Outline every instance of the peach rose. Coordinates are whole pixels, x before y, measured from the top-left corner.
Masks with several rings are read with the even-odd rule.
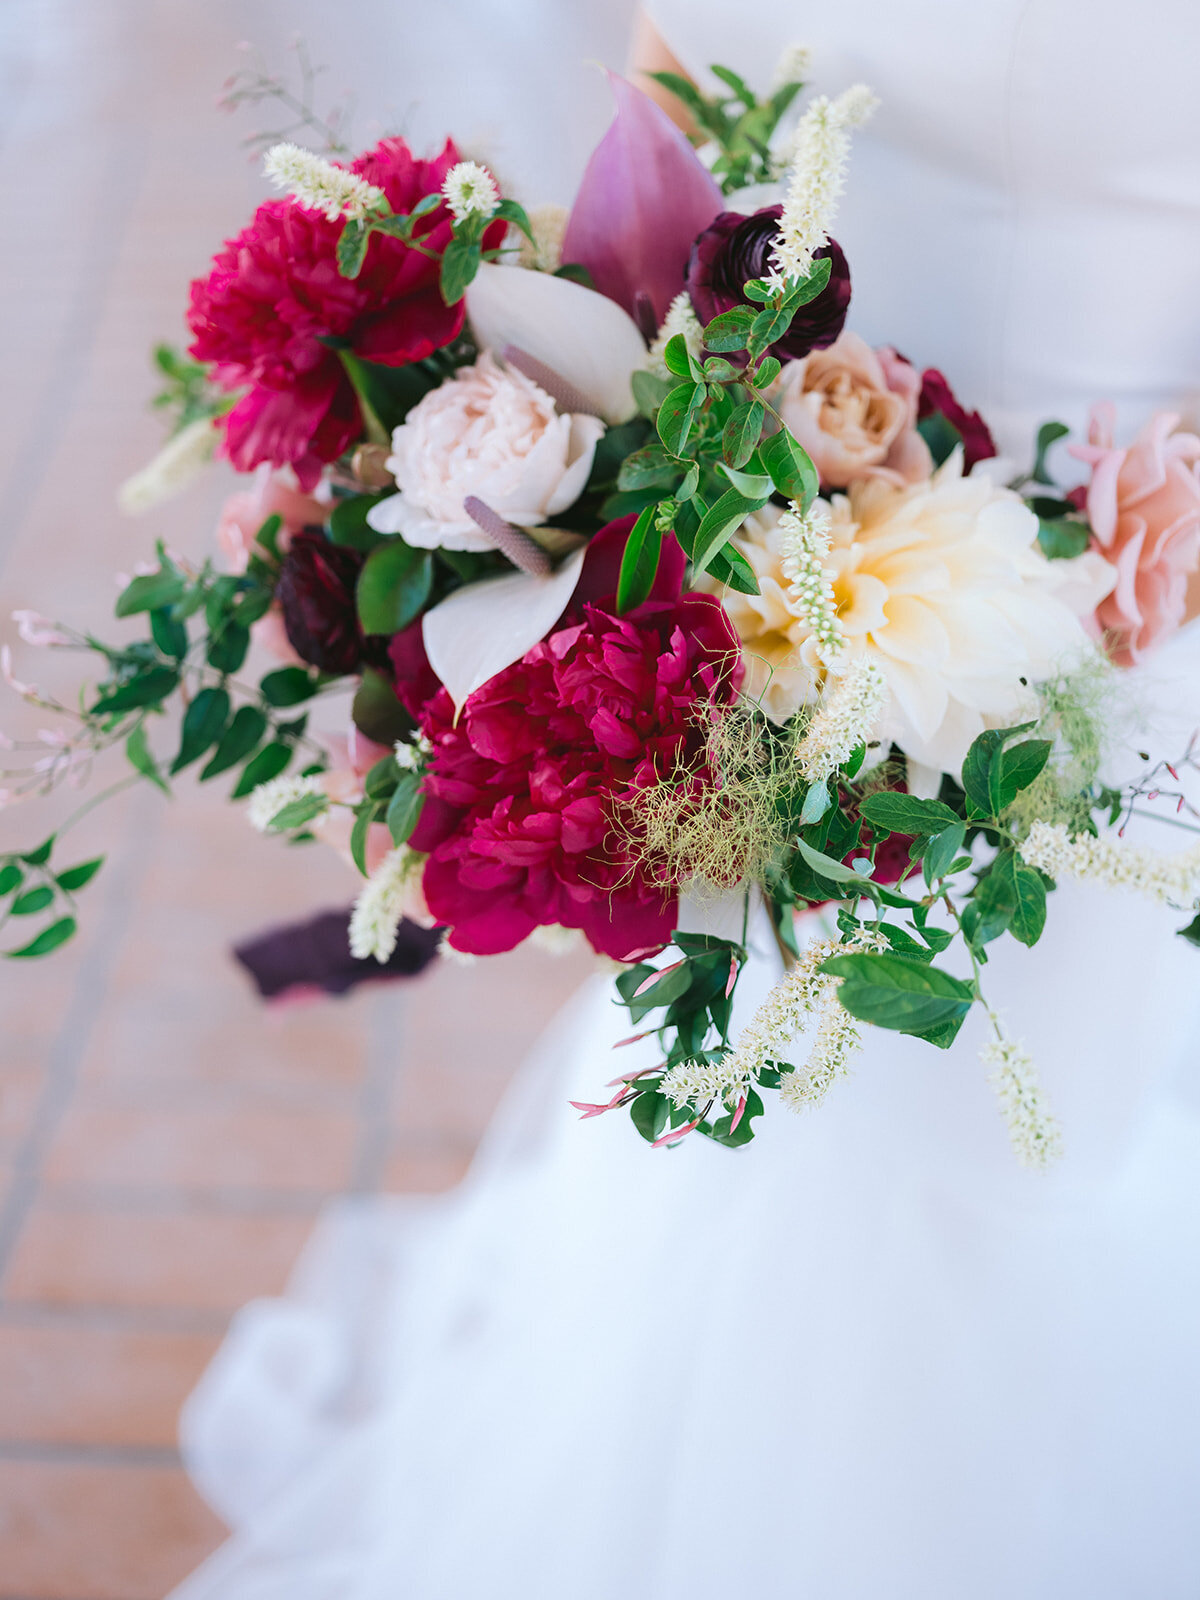
[[[328,505],[290,485],[265,465],[254,472],[251,489],[236,492],[227,499],[220,513],[217,530],[218,545],[232,573],[244,573],[257,532],[269,517],[278,514],[282,520],[280,544],[284,550],[291,534],[308,525],[323,526],[328,516]]]
[[[916,370],[888,346],[873,350],[859,335],[844,331],[832,345],[786,365],[782,371],[775,403],[786,426],[810,454],[824,487],[843,488],[857,480],[876,477],[899,487],[929,478],[933,465],[931,455],[916,426],[921,380]]]
[[[464,510],[464,499],[474,495],[513,525],[536,528],[574,503],[584,491],[605,423],[593,415],[559,413],[552,398],[522,372],[502,368],[487,351],[477,361],[423,398],[394,432],[388,468],[394,473],[399,493],[380,502],[368,513],[369,524],[379,532],[401,535],[411,546],[475,551],[494,550],[494,544]]]
[[[1131,665],[1178,630],[1186,615],[1188,577],[1200,567],[1200,482],[1195,465],[1200,458],[1200,436],[1175,430],[1180,419],[1176,412],[1156,412],[1129,448],[1113,447],[1114,407],[1106,402],[1091,411],[1088,445],[1070,446],[1070,452],[1093,468],[1085,506],[1096,546],[1116,571],[1116,586],[1097,608],[1096,621],[1113,640],[1112,657],[1121,666]]]

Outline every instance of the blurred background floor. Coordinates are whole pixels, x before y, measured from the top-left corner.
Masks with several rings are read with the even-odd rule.
[[[296,853],[251,836],[240,809],[184,780],[170,805],[153,791],[120,798],[78,826],[71,860],[107,851],[106,867],[84,894],[81,936],[49,962],[0,964],[0,1600],[156,1600],[219,1541],[223,1530],[183,1477],[174,1441],[178,1409],[240,1302],[279,1290],[323,1200],[342,1192],[439,1190],[458,1179],[513,1068],[588,965],[530,950],[465,969],[441,962],[411,985],[376,986],[348,1000],[268,1014],[228,957],[229,943],[270,923],[350,901],[354,882],[331,852]],[[116,513],[114,490],[160,443],[146,352],[161,337],[182,341],[186,284],[265,190],[239,139],[272,123],[266,107],[231,122],[214,105],[246,39],[282,68],[295,32],[330,69],[321,93],[356,88],[355,143],[399,130],[424,145],[450,130],[469,153],[488,151],[523,200],[565,199],[609,112],[598,61],[621,62],[630,4],[534,0],[429,6],[371,0],[4,0],[0,8],[0,135],[7,174],[0,276],[4,361],[0,398],[0,638],[14,643],[18,675],[65,692],[79,662],[18,646],[8,613],[21,605],[110,633],[115,572],[132,568],[160,535],[191,556],[206,553],[228,476],[219,468],[182,500],[134,523]],[[0,812],[0,848],[31,848],[71,809],[74,797]],[[0,730],[28,738],[41,720],[1,690]]]

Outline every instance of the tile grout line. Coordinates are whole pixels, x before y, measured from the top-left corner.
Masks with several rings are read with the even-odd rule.
[[[178,1468],[181,1464],[180,1453],[175,1447],[166,1446],[89,1444],[83,1443],[54,1443],[0,1439],[0,1463],[31,1463],[51,1465],[94,1466],[104,1468]]]
[[[0,1295],[13,1250],[39,1190],[45,1157],[74,1095],[84,1052],[105,997],[119,950],[132,916],[136,894],[148,867],[149,845],[163,825],[157,809],[148,824],[140,814],[147,807],[133,804],[125,837],[126,856],[116,867],[117,876],[96,927],[92,945],[84,957],[62,1024],[48,1057],[45,1082],[32,1123],[15,1160],[9,1192],[0,1215]]]

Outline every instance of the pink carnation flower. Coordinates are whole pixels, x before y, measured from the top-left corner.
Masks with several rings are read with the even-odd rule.
[[[1107,402],[1092,409],[1088,445],[1070,446],[1071,453],[1093,467],[1086,500],[1087,515],[1099,550],[1117,571],[1116,586],[1097,608],[1097,622],[1113,641],[1112,657],[1120,665],[1129,666],[1178,630],[1186,615],[1188,578],[1200,565],[1200,482],[1194,465],[1200,458],[1200,436],[1175,431],[1180,416],[1164,411],[1155,413],[1130,448],[1113,447],[1114,407]]]
[[[321,341],[333,337],[363,359],[394,367],[420,360],[456,338],[464,322],[463,302],[448,308],[440,297],[438,260],[380,234],[371,239],[362,273],[352,281],[339,273],[335,251],[343,226],[289,197],[264,202],[248,227],[224,245],[207,277],[192,282],[189,318],[195,359],[213,363],[217,380],[227,388],[249,390],[223,421],[226,453],[238,471],[249,471],[263,462],[292,465],[303,489],[312,489],[324,463],[335,459],[364,432],[360,408],[336,351]],[[416,160],[403,139],[390,137],[353,162],[350,169],[384,191],[395,213],[408,212],[422,196],[437,192],[459,155],[451,141],[433,161]],[[451,238],[450,212],[442,205],[423,222],[418,236],[425,247],[439,255]]]
[[[704,737],[695,712],[702,701],[730,698],[735,682],[738,642],[719,603],[709,595],[680,595],[684,559],[673,539],[666,544],[655,595],[629,616],[616,617],[611,597],[590,603],[615,568],[633,520],[629,517],[598,534],[570,610],[559,629],[471,696],[456,724],[450,695],[443,689],[425,709],[421,725],[435,747],[425,785],[427,799],[412,845],[430,853],[422,884],[431,915],[451,929],[451,945],[481,955],[511,949],[542,924],[581,929],[596,950],[622,961],[663,947],[675,925],[676,896],[658,883],[624,838],[619,818],[625,807],[635,822],[637,793],[700,752]]]

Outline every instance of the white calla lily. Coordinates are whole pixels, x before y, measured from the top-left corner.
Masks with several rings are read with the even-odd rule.
[[[549,368],[595,405],[597,411],[609,424],[628,420],[635,410],[630,383],[632,373],[646,365],[646,346],[636,324],[615,301],[568,279],[512,266],[484,263],[466,293],[467,316],[480,346],[502,355],[506,347],[515,347]]]
[[[450,694],[458,711],[474,691],[521,657],[549,632],[568,604],[582,569],[584,550],[578,550],[553,573],[544,577],[518,572],[465,585],[424,615],[423,637],[430,664]]]

